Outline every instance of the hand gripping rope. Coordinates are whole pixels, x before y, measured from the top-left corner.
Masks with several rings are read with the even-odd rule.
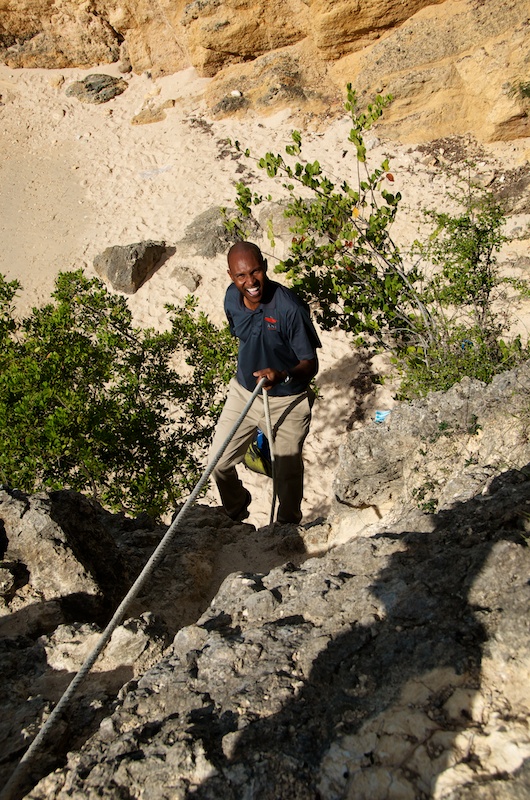
[[[136,597],[160,561],[173,538],[177,529],[204,486],[232,438],[235,434],[266,381],[264,376],[259,382],[221,447],[207,467],[187,500],[171,524],[164,536],[127,594],[120,604],[94,647],[69,685],[46,721],[18,764],[0,795],[0,800],[14,800],[17,790],[32,758],[37,751],[87,675],[110,639],[112,634],[123,618],[129,606]],[[263,395],[268,437],[271,445],[271,460],[273,465],[272,431],[271,427],[267,393],[264,390]],[[274,470],[273,472],[273,505],[271,513],[271,523],[273,515],[276,495],[274,487]]]

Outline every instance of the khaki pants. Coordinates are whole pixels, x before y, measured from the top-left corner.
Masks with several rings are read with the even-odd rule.
[[[309,430],[314,393],[309,389],[301,394],[284,397],[269,397],[269,407],[274,439],[275,473],[276,491],[279,502],[277,520],[283,523],[298,523],[301,519],[301,503],[303,495],[303,472],[302,447]],[[235,466],[243,460],[246,451],[259,426],[266,434],[266,424],[264,414],[263,398],[260,394],[255,399],[250,409],[212,473],[217,485],[223,506],[230,516],[234,516],[245,506],[247,492],[238,476]],[[227,399],[217,425],[210,451],[210,460],[216,455],[251,395],[234,377],[230,382]]]

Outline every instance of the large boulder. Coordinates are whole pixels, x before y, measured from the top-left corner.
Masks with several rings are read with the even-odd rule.
[[[300,43],[261,55],[246,63],[227,66],[218,72],[206,90],[206,98],[213,117],[223,117],[253,110],[266,114],[275,108],[287,106],[316,113],[324,113],[342,104],[344,87],[338,87],[329,79],[328,70],[311,43],[305,40]]]
[[[467,377],[447,392],[434,392],[421,399],[396,406],[382,423],[371,422],[346,434],[340,449],[340,463],[334,483],[337,512],[355,513],[368,507],[380,515],[387,512],[396,505],[400,508],[413,506],[431,510],[459,501],[464,501],[486,488],[489,482],[508,464],[514,469],[523,469],[530,461],[530,446],[525,432],[528,400],[525,388],[530,377],[530,366],[526,364],[518,369],[497,375],[489,386]]]
[[[0,670],[3,679],[0,689],[0,780],[4,785],[22,753],[102,635],[101,631],[133,584],[167,530],[167,525],[156,526],[146,513],[134,519],[105,511],[98,503],[75,492],[60,491],[30,496],[13,489],[0,490]],[[165,556],[136,598],[130,601],[124,620],[114,631],[112,637],[71,703],[66,720],[59,721],[32,769],[44,775],[70,747],[78,747],[100,724],[110,738],[114,736],[111,720],[104,721],[121,686],[134,680],[159,660],[176,631],[198,619],[231,569],[267,569],[290,557],[298,561],[309,551],[319,551],[323,543],[314,532],[297,533],[294,526],[257,532],[251,526],[233,523],[222,510],[199,506],[189,510],[185,523],[166,547]],[[260,558],[265,540],[267,555]]]
[[[387,131],[405,141],[420,141],[471,132],[480,140],[510,139],[530,136],[529,98],[524,94],[528,32],[528,8],[526,0],[512,0],[504,5],[502,14],[490,3],[461,2],[446,1],[440,4],[430,4],[394,28],[371,45],[336,62],[331,69],[333,80],[343,86],[349,81],[357,88],[362,99],[372,97],[377,93],[389,93],[395,98],[392,107],[385,115]]]
[[[61,68],[73,66],[89,67],[101,63],[108,63],[118,60],[120,49],[120,36],[110,23],[106,14],[98,14],[91,3],[61,3],[59,8],[49,0],[34,2],[27,0],[19,0],[2,9],[2,17],[0,21],[0,51],[6,64],[13,68]]]
[[[290,45],[307,37],[310,26],[310,10],[307,3],[296,0],[227,0],[223,2],[216,0],[196,0],[186,5],[181,21],[186,33],[187,45],[192,63],[203,76],[213,76],[222,68],[231,64],[244,62],[266,53]]]
[[[116,290],[131,294],[136,292],[152,272],[166,251],[166,244],[162,241],[147,240],[143,242],[123,246],[117,245],[106,248],[103,252],[94,258],[93,265],[96,272]]]
[[[9,615],[35,603],[36,607],[29,615],[20,612],[16,628],[21,633],[36,626],[37,611],[39,606],[42,613],[41,626],[53,607],[60,609],[68,597],[73,606],[83,607],[88,617],[100,610],[106,593],[108,603],[116,597],[115,591],[119,583],[119,560],[116,544],[103,527],[98,506],[80,494],[57,493],[28,496],[15,490],[0,490],[0,520],[7,541],[2,555],[6,569],[14,573],[14,587],[19,591],[6,594],[1,615],[0,628],[5,632],[9,624]]]

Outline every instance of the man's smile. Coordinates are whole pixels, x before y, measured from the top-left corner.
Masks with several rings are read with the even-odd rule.
[[[243,297],[243,301],[249,309],[254,310],[258,307],[262,299],[267,278],[266,274],[267,270],[267,265],[266,261],[261,259],[252,251],[243,251],[245,252],[233,254],[229,262],[229,275]]]

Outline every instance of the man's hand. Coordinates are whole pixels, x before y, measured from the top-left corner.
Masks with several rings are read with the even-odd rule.
[[[287,375],[286,371],[279,371],[272,368],[268,368],[252,373],[256,378],[257,384],[261,378],[265,377],[267,381],[262,388],[268,390],[281,383],[284,381]]]
[[[268,390],[285,381],[288,375],[292,378],[301,379],[308,383],[316,374],[318,370],[318,362],[316,358],[315,359],[305,360],[301,361],[287,372],[286,370],[280,371],[270,367],[254,372],[253,374],[257,382],[264,376],[267,380],[263,388]]]

